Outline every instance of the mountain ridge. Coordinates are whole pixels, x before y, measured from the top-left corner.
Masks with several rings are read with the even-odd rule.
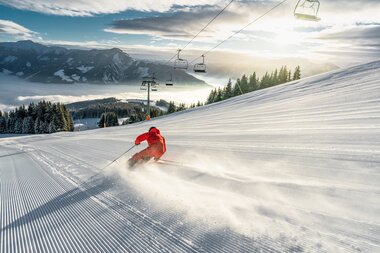
[[[140,81],[142,77],[147,76],[155,75],[158,80],[166,80],[170,77],[172,71],[176,82],[186,84],[205,84],[204,81],[198,79],[182,70],[173,70],[171,66],[134,59],[128,54],[118,48],[104,49],[92,49],[88,50],[78,49],[69,49],[64,47],[52,46],[47,46],[28,40],[14,42],[4,42],[0,43],[0,70],[4,73],[16,75],[31,82],[52,83],[83,83],[106,84],[115,84],[119,83],[128,84],[136,81]]]

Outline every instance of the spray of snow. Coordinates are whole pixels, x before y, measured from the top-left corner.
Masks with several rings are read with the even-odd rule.
[[[216,229],[230,228],[242,234],[252,237],[265,234],[273,236],[279,236],[284,233],[291,235],[294,231],[294,226],[289,226],[288,219],[295,219],[292,209],[284,210],[289,201],[289,196],[279,189],[278,185],[282,183],[280,180],[272,179],[260,175],[262,171],[278,169],[283,165],[277,162],[263,162],[252,167],[246,164],[232,154],[215,159],[206,155],[202,152],[187,152],[180,158],[182,165],[151,163],[139,166],[136,170],[126,170],[123,166],[110,169],[110,171],[116,172],[124,179],[126,184],[133,187],[139,193],[150,203],[155,203],[156,207],[172,210],[177,213],[182,213],[189,222],[200,222]],[[126,159],[119,164],[126,164]],[[231,168],[238,168],[232,171]]]

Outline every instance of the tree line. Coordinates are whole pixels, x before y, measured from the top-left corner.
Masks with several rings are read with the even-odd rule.
[[[230,78],[229,83],[223,88],[216,88],[211,91],[207,99],[206,104],[209,104],[221,101],[235,96],[244,94],[250,92],[267,88],[281,84],[291,81],[301,79],[301,71],[299,66],[296,67],[293,74],[286,66],[282,66],[280,70],[276,69],[270,73],[266,72],[261,78],[257,77],[255,72],[249,76],[245,75],[237,79],[233,86]]]
[[[8,112],[4,112],[0,111],[0,134],[37,134],[52,133],[62,131],[73,131],[74,129],[73,121],[71,116],[64,104],[58,103],[53,103],[46,101],[41,101],[36,104],[31,102],[28,107],[22,106]]]
[[[188,106],[184,103],[180,103],[179,105],[176,105],[174,101],[170,101],[168,104],[167,109],[168,107],[167,114],[168,114],[185,110],[197,107],[203,106],[205,104],[199,101],[197,103],[193,103]]]
[[[106,100],[97,100],[90,102],[79,102],[68,105],[68,107],[71,111],[72,116],[74,120],[80,119],[91,118],[99,118],[98,126],[101,127],[117,126],[118,118],[128,118],[128,120],[124,121],[123,124],[129,124],[145,120],[147,106],[142,103],[134,102],[129,102],[127,103],[118,101],[114,98],[109,98]],[[157,107],[151,107],[151,118],[157,117],[162,115],[165,113]]]

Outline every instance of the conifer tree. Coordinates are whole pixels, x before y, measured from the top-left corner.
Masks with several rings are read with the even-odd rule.
[[[279,82],[280,77],[279,79],[279,74],[277,69],[275,69],[273,76],[273,81],[272,79],[271,85],[275,85],[279,84],[280,80]]]
[[[270,86],[270,77],[267,71],[264,76],[262,78],[260,83],[260,87],[261,89],[266,88]]]
[[[257,75],[256,77],[256,72],[254,72],[249,78],[249,91],[254,91],[258,89],[259,88],[258,84]]]
[[[56,132],[56,128],[54,123],[55,122],[51,121],[48,127],[48,132],[51,133],[55,133]]]
[[[223,92],[221,88],[220,87],[217,89],[216,96],[215,94],[214,101],[212,102],[217,102],[222,101]]]
[[[7,120],[7,131],[5,132],[10,133],[15,133],[15,118],[13,117],[9,117]],[[12,115],[11,113],[10,115]]]
[[[0,118],[0,134],[5,134],[7,132],[6,119],[5,117],[1,115]],[[0,112],[1,114],[1,110]]]
[[[107,127],[106,122],[106,120],[105,113],[102,113],[101,117],[98,123],[98,126],[101,128]]]
[[[209,104],[213,103],[216,92],[216,91],[214,88],[210,93],[207,99],[206,103]]]
[[[41,133],[49,133],[49,131],[48,126],[49,126],[47,122],[42,122],[41,127]]]
[[[233,96],[232,85],[231,79],[229,79],[229,80],[226,87],[225,87],[223,91],[222,97],[223,101],[225,99],[227,99]]]
[[[187,109],[186,104],[182,103],[178,105],[180,106],[177,107],[177,112],[182,111]]]
[[[301,77],[301,73],[300,66],[297,66],[294,72],[293,76],[293,80],[299,80]]]
[[[106,113],[105,116],[106,126],[109,127],[114,126],[118,126],[118,120],[117,115],[113,112],[108,112],[110,113]]]
[[[235,96],[242,95],[243,93],[243,92],[240,86],[240,79],[238,78],[235,83],[233,90],[233,96]]]
[[[176,107],[173,101],[170,101],[169,104],[168,111],[167,112],[168,114],[176,112]]]
[[[32,134],[36,133],[34,131],[34,122],[32,117],[31,116],[27,116],[29,117],[24,118],[23,122],[23,126],[22,133],[25,134]]]
[[[249,90],[248,79],[246,75],[244,74],[241,79],[240,82],[240,87],[243,93],[245,93],[249,92]]]
[[[14,130],[16,134],[22,134],[23,130],[22,132],[23,128],[23,121],[21,117],[19,118],[17,118],[15,124],[15,128]]]
[[[41,122],[39,118],[36,118],[35,122],[34,123],[34,133],[36,134],[40,134],[42,133],[41,128]]]

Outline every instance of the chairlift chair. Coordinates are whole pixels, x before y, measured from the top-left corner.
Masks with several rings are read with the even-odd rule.
[[[188,61],[184,59],[181,59],[179,53],[180,55],[181,49],[178,49],[177,58],[174,62],[174,69],[187,69],[188,67]]]
[[[318,17],[318,15],[320,4],[319,0],[299,0],[294,10],[294,16],[298,19],[310,21],[318,21],[322,20]]]
[[[167,85],[165,86],[173,86],[173,82],[172,73],[171,74],[170,79],[166,80],[165,84]]]
[[[151,87],[151,91],[158,91],[158,87],[159,83],[154,82]]]
[[[147,82],[143,81],[140,87],[140,90],[147,90],[146,83]]]
[[[202,63],[199,63],[195,64],[193,70],[194,68],[194,72],[206,73],[206,64],[204,62],[204,58],[205,56],[203,55],[201,56],[203,60]]]

